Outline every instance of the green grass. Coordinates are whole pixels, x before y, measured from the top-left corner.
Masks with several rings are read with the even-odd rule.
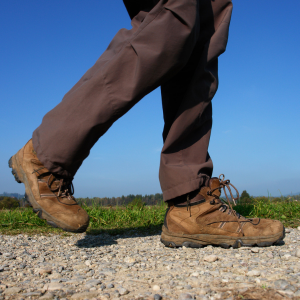
[[[235,209],[244,216],[266,218],[279,220],[283,223],[285,227],[296,227],[300,226],[300,201],[291,201],[287,200],[279,201],[269,201],[264,198],[259,198],[253,199],[250,203],[246,204],[240,204],[235,207]]]
[[[123,233],[127,233],[132,231],[147,234],[158,233],[161,229],[163,223],[166,206],[166,204],[154,206],[148,206],[130,205],[126,207],[118,207],[108,208],[92,206],[93,207],[84,207],[90,216],[90,225],[87,231],[88,234],[97,234],[102,232],[106,232],[113,235]],[[287,200],[279,201],[271,201],[265,198],[253,198],[245,204],[239,204],[234,208],[241,214],[248,217],[256,217],[276,219],[281,221],[287,227],[296,227],[300,225],[300,202]],[[46,234],[51,233],[63,233],[62,230],[50,227],[45,221],[38,218],[33,212],[31,208],[18,208],[10,210],[0,210],[0,233],[5,234],[14,234],[25,233],[29,234],[40,233]]]
[[[140,207],[136,206],[106,208],[93,206],[94,207],[82,207],[86,210],[90,217],[90,224],[87,233],[90,234],[97,234],[103,232],[108,232],[111,234],[118,234],[128,232],[128,230],[133,230],[145,233],[156,233],[160,230],[163,223],[166,205],[159,205],[155,206],[144,206]],[[12,234],[27,233],[31,234],[38,233],[56,233],[63,232],[62,230],[53,228],[46,223],[45,221],[38,218],[31,208],[19,208],[11,210],[0,210],[0,233],[5,234]]]

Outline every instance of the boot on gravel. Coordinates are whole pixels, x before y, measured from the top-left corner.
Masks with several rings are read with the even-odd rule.
[[[211,178],[208,185],[201,188],[196,202],[190,203],[189,199],[183,204],[169,203],[169,207],[167,210],[161,236],[162,243],[169,247],[179,247],[181,246],[199,248],[209,245],[214,245],[229,248],[229,247],[238,248],[242,246],[270,246],[284,239],[285,231],[283,224],[275,220],[254,218],[248,219],[242,216],[233,210],[225,189],[227,188],[234,203],[239,197],[235,198],[233,197],[230,186],[234,188],[238,194],[236,188],[231,184],[229,180],[224,180],[224,174],[218,178]],[[227,205],[220,199],[221,189],[223,189],[228,203]]]
[[[73,196],[74,190],[71,180],[60,178],[54,174],[48,171],[38,159],[32,145],[32,139],[26,145],[13,156],[9,159],[9,165],[15,178],[18,183],[24,183],[25,187],[26,197],[32,206],[34,211],[41,219],[45,219],[49,225],[60,228],[66,231],[79,233],[86,231],[89,223],[89,217],[85,210],[80,207]]]

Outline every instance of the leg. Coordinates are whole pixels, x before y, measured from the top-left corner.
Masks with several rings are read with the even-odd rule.
[[[230,0],[221,0],[215,1],[205,0],[200,2],[208,8],[200,12],[201,25],[199,41],[195,47],[189,62],[181,72],[171,80],[162,86],[165,123],[165,127],[163,135],[165,143],[162,151],[160,177],[165,200],[169,200],[164,224],[161,239],[166,246],[173,247],[185,246],[190,247],[203,247],[207,245],[217,245],[225,248],[247,246],[267,246],[272,245],[284,238],[284,226],[278,221],[271,220],[249,219],[245,218],[232,209],[230,200],[226,195],[228,204],[223,203],[220,198],[221,190],[227,188],[232,196],[230,181],[223,178],[209,178],[202,187],[203,181],[211,176],[212,170],[212,164],[207,151],[212,122],[211,105],[211,100],[217,89],[218,82],[217,71],[217,58],[225,50],[232,5]],[[194,190],[200,191],[190,202],[189,198]],[[177,197],[186,193],[188,197]]]
[[[165,1],[161,0],[149,13],[141,12],[132,20],[133,29],[129,30],[122,29],[117,34],[107,49],[94,65],[64,97],[61,103],[44,116],[42,123],[33,134],[33,144],[38,156],[41,161],[50,171],[64,176],[73,177],[94,144],[109,128],[116,120],[124,114],[136,103],[148,93],[176,74],[187,63],[197,40],[199,29],[198,0],[173,0]]]
[[[165,125],[163,133],[164,146],[161,154],[160,177],[161,186],[164,194],[164,200],[169,200],[197,189],[212,175],[212,162],[208,153],[208,148],[212,123],[212,112],[211,101],[216,92],[218,84],[218,56],[224,52],[226,48],[231,11],[231,1],[225,0],[217,1],[205,0],[200,2],[199,12],[200,18],[200,34],[189,61],[185,67],[174,77],[161,86]]]

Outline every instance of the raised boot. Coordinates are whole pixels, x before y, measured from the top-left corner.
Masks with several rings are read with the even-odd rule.
[[[34,211],[41,219],[45,219],[49,225],[60,228],[66,231],[73,232],[83,232],[87,229],[89,222],[89,217],[85,210],[80,207],[73,196],[73,188],[72,181],[57,176],[48,171],[38,159],[35,152],[32,143],[31,139],[26,145],[13,156],[9,159],[9,167],[12,168],[12,172],[17,182],[24,183],[25,187],[26,197],[32,206]]]
[[[285,230],[282,223],[276,220],[253,218],[255,219],[248,219],[242,216],[232,209],[231,205],[226,193],[225,186],[229,191],[234,203],[236,199],[232,195],[230,187],[231,185],[229,180],[224,180],[224,175],[223,178],[211,178],[208,185],[201,188],[198,196],[198,201],[191,203],[188,201],[184,204],[169,203],[169,207],[167,210],[164,223],[162,230],[161,240],[166,246],[173,247],[178,247],[182,246],[200,248],[209,245],[217,245],[226,248],[232,247],[237,248],[243,246],[270,246],[283,239],[285,235]],[[222,188],[223,188],[228,201],[229,206],[223,202],[220,198]]]

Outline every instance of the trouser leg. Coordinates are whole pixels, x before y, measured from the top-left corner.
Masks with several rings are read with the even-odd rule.
[[[66,94],[61,102],[55,108],[45,115],[41,124],[33,133],[33,145],[39,159],[50,171],[64,176],[73,177],[94,144],[109,128],[116,120],[124,114],[143,97],[154,89],[170,79],[186,65],[198,39],[199,31],[199,0],[161,0],[149,13],[141,12],[132,20],[133,29],[129,30],[123,29],[118,32],[107,49],[92,68],[88,70],[74,87]]]
[[[212,108],[211,101],[216,92],[218,84],[218,56],[225,51],[232,8],[231,0],[204,1],[200,1],[200,32],[198,41],[186,66],[175,76],[161,86],[163,108],[165,124],[163,134],[164,145],[161,153],[160,176],[160,181],[165,201],[184,195],[198,189],[212,173],[213,165],[208,152],[208,148],[212,123]]]

